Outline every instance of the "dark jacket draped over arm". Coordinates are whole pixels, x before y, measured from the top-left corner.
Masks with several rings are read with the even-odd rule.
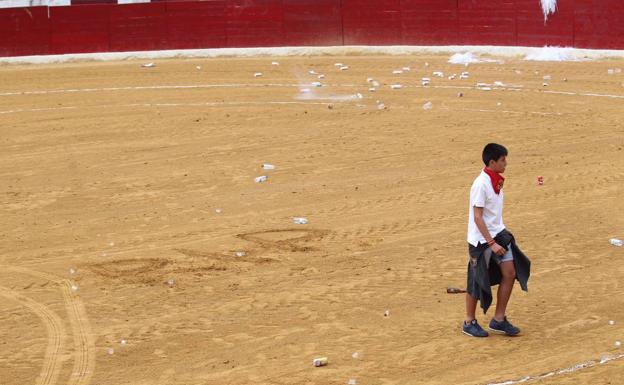
[[[468,266],[467,292],[480,301],[481,307],[486,313],[492,302],[492,295],[491,286],[500,284],[501,280],[501,272],[496,262],[490,263],[493,256],[492,251],[487,244],[480,244],[476,247],[469,244],[470,261]],[[512,233],[505,229],[498,234],[494,238],[497,244],[503,247],[508,251],[510,247],[513,254],[516,277],[523,291],[528,291],[527,283],[530,276],[530,269],[531,263],[527,256],[523,253],[517,245],[514,237]]]

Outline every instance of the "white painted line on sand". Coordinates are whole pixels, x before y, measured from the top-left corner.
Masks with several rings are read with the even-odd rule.
[[[546,378],[564,374],[572,373],[581,370],[606,364],[611,361],[619,360],[624,358],[624,354],[617,355],[605,355],[599,360],[592,360],[580,363],[570,367],[565,368],[534,376],[525,376],[519,379],[493,383],[489,383],[486,385],[510,385],[529,382],[532,381],[537,381]]]

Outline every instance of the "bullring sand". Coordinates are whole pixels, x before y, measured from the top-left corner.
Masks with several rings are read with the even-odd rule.
[[[624,74],[608,70],[624,66],[624,61],[530,62],[514,59],[463,66],[447,63],[448,55],[277,58],[163,59],[150,69],[135,61],[0,66],[1,180],[3,230],[0,240],[0,384],[152,385],[185,384],[345,384],[352,378],[359,384],[489,384],[538,375],[624,352],[613,345],[624,338],[624,250],[610,245],[609,238],[624,236],[622,185],[624,181]],[[464,297],[446,294],[446,286],[464,287],[467,258],[466,232],[469,185],[481,169],[480,150],[491,140],[509,148],[504,219],[534,264],[528,294],[516,288],[510,304],[509,318],[524,330],[520,338],[470,339],[460,333]],[[543,379],[540,384],[617,384],[624,375],[624,359]],[[328,356],[329,366],[313,368],[312,359]],[[446,76],[468,70],[470,78],[449,80]],[[307,217],[309,224],[295,225],[292,217]],[[475,89],[476,82],[487,83],[490,91]],[[381,83],[373,93],[368,76]],[[261,163],[275,164],[275,170],[261,170]],[[422,87],[421,77],[431,77],[431,86]],[[253,183],[260,174],[269,176],[265,183]],[[444,78],[432,77],[432,71],[444,72]],[[336,61],[350,67],[340,72]],[[484,324],[492,314],[478,316]]]

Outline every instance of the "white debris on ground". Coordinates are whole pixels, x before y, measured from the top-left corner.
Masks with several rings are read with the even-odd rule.
[[[261,183],[267,181],[268,177],[265,175],[261,175],[263,176],[259,176],[254,179],[255,183]]]
[[[263,169],[268,170],[273,170],[275,169],[275,165],[266,163],[265,162],[262,166]]]
[[[429,110],[433,108],[433,103],[429,101],[427,102],[422,106],[423,110]]]
[[[308,223],[308,219],[304,217],[294,217],[293,219],[293,223],[296,224],[306,224]]]
[[[540,0],[542,9],[544,16],[544,22],[545,24],[547,20],[549,15],[553,14],[556,12],[557,4],[557,0]]]
[[[259,72],[256,73],[255,72],[253,76],[255,77],[259,77],[263,76],[263,73]]]
[[[151,62],[149,63],[148,63],[141,65],[141,67],[146,68],[150,68],[155,67],[155,63]]]

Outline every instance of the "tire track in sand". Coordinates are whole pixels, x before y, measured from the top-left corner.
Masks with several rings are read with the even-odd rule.
[[[57,382],[60,371],[62,365],[59,361],[63,348],[63,341],[67,336],[60,318],[53,312],[44,305],[8,288],[0,286],[0,295],[15,301],[28,308],[43,320],[48,336],[48,342],[43,361],[43,365],[39,376],[36,382],[37,385],[53,385]]]
[[[72,293],[71,288],[71,281],[54,275],[21,267],[4,266],[6,269],[50,281],[58,285],[61,290],[72,329],[75,350],[74,357],[74,364],[70,378],[65,382],[69,385],[85,385],[89,384],[95,369],[95,342],[86,313],[86,311],[79,297]],[[56,381],[48,384],[53,385]]]

